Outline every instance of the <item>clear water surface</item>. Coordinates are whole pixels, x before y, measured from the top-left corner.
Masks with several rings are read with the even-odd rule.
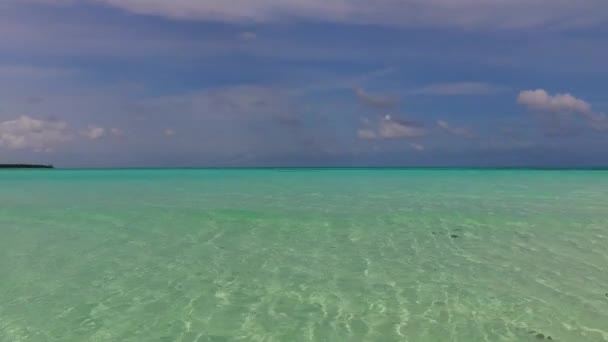
[[[216,170],[0,171],[0,341],[182,341],[539,341],[608,341],[608,171],[434,170]]]

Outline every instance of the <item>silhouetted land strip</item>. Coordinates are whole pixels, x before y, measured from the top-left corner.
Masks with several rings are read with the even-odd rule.
[[[44,165],[24,164],[0,164],[0,169],[52,169],[55,168],[51,165]]]

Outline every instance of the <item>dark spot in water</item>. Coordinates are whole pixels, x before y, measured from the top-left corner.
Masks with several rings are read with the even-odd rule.
[[[460,231],[463,229],[459,228],[456,228],[455,231]]]
[[[438,233],[436,232],[432,232],[433,235],[436,235]],[[607,295],[608,297],[608,294]]]
[[[453,238],[457,238],[460,236],[453,234],[450,236]]]
[[[536,336],[537,339],[543,339],[545,338],[544,334],[540,333],[539,332]]]
[[[608,297],[608,293],[606,293],[605,296]]]
[[[533,330],[527,332],[530,334],[536,334],[537,332]]]
[[[550,336],[547,336],[547,340],[552,340],[554,339]]]

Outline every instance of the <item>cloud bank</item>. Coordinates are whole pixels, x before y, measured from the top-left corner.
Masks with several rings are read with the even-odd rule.
[[[608,3],[603,0],[537,0],[533,1],[525,0],[378,0],[374,1],[362,0],[176,0],[169,1],[165,0],[6,0],[14,3],[19,2],[40,3],[60,5],[96,3],[121,9],[137,14],[161,16],[179,19],[232,22],[277,22],[295,18],[307,20],[359,24],[369,24],[385,26],[419,27],[476,28],[496,29],[511,28],[529,28],[545,26],[572,27],[588,26],[605,22],[608,17]]]

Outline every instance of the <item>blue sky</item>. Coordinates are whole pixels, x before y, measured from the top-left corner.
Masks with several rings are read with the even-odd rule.
[[[67,167],[262,166],[583,166],[608,165],[608,99],[604,86],[608,77],[608,2],[597,0],[568,1],[562,0],[378,0],[374,2],[358,0],[5,0],[0,3],[0,162],[42,162]]]

